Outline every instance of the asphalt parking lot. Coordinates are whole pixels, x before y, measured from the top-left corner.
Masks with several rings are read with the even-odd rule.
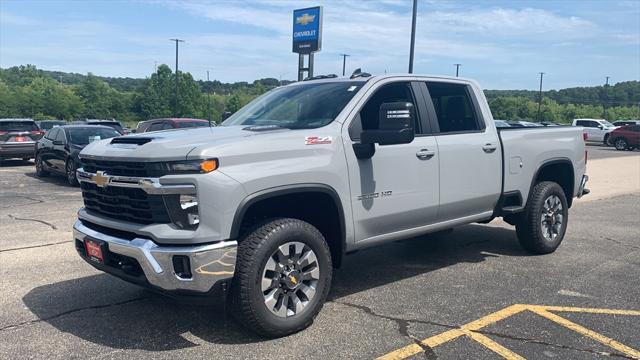
[[[62,178],[37,179],[31,162],[9,161],[0,165],[0,279],[0,359],[78,358],[227,359],[290,357],[317,359],[352,358],[417,358],[532,359],[640,358],[640,177],[629,180],[608,197],[597,197],[598,188],[592,188],[592,198],[578,200],[570,212],[570,223],[564,242],[555,254],[532,257],[519,247],[512,228],[497,220],[487,225],[468,225],[446,235],[422,237],[390,244],[353,254],[335,274],[331,297],[310,329],[286,338],[270,340],[255,336],[226,316],[222,302],[203,305],[163,297],[94,270],[77,256],[72,241],[71,227],[82,201],[78,189],[67,186]],[[590,171],[610,175],[620,165],[640,168],[640,152],[620,152],[599,146],[589,147]]]

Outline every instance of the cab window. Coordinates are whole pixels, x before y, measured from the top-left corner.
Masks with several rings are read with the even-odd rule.
[[[437,119],[440,133],[454,133],[476,131],[484,130],[485,126],[479,119],[474,106],[468,86],[463,84],[457,84],[434,82],[427,82],[427,86]]]
[[[411,82],[397,82],[388,84],[382,86],[370,97],[353,121],[349,128],[350,138],[355,141],[360,139],[360,135],[363,130],[375,130],[379,128],[379,123],[378,125],[380,107],[383,103],[396,102],[409,102],[417,106],[411,87]],[[414,127],[415,133],[420,133],[420,128],[419,117],[416,113]]]

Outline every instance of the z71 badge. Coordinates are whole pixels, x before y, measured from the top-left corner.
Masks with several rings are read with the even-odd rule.
[[[314,145],[327,144],[331,144],[332,142],[332,137],[330,136],[308,136],[306,137],[305,138],[305,145]]]

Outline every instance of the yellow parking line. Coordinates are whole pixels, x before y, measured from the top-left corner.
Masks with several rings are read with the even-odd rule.
[[[591,308],[552,306],[520,304],[515,304],[485,316],[462,326],[458,329],[453,329],[420,341],[422,345],[432,348],[456,339],[461,336],[468,336],[506,359],[523,359],[521,356],[502,346],[486,336],[475,331],[521,312],[528,310],[557,323],[569,329],[589,337],[632,357],[640,360],[640,352],[630,347],[590,330],[552,313],[549,311],[619,315],[640,316],[640,311],[634,310],[626,310]],[[397,360],[404,359],[425,351],[419,344],[411,344],[382,356],[377,359],[382,360]]]
[[[465,334],[461,329],[453,329],[421,341],[422,344],[428,347],[432,348],[455,339]],[[420,353],[425,350],[417,344],[412,344],[389,353],[378,358],[378,360],[401,360]]]
[[[453,329],[426,339],[422,340],[421,343],[431,348],[435,347],[444,343],[455,339],[465,334],[464,330],[474,331],[523,311],[526,310],[526,305],[516,304],[505,308],[462,326],[461,329]],[[397,360],[404,359],[424,351],[418,344],[412,344],[394,351],[378,358],[378,360]]]
[[[484,335],[468,330],[463,330],[464,334],[468,336],[485,347],[501,356],[505,359],[510,360],[526,360],[523,357],[506,348]]]
[[[621,315],[636,316],[640,316],[640,311],[632,310],[603,309],[599,308],[589,308],[571,307],[551,306],[529,305],[528,308],[537,308],[544,309],[548,311],[569,312],[589,313],[600,314]]]
[[[555,314],[549,312],[542,307],[532,306],[528,309],[537,314],[563,326],[569,329],[591,338],[622,353],[637,359],[640,359],[640,353],[639,351],[620,343],[612,339],[595,332]]]

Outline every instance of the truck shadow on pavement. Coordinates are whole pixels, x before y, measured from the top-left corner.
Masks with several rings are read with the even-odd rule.
[[[59,330],[93,343],[119,349],[138,349],[150,351],[167,351],[197,346],[204,343],[244,344],[267,341],[242,327],[225,314],[225,304],[221,301],[212,301],[212,305],[198,305],[162,296],[126,283],[109,275],[102,274],[36,287],[23,297],[23,302],[38,318],[35,322],[44,321]],[[332,290],[328,300],[337,300],[346,296],[461,263],[479,263],[489,257],[510,256],[528,256],[518,245],[513,229],[473,225],[457,228],[452,234],[420,237],[376,247],[348,256],[343,267],[334,273]]]

